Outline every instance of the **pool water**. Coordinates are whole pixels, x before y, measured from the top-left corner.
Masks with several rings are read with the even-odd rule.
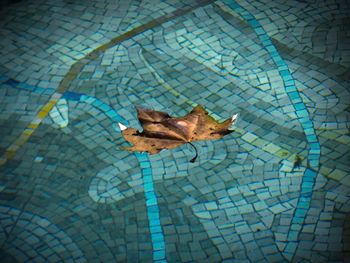
[[[350,77],[349,2],[337,1],[332,4],[320,1],[186,1],[182,0],[162,1],[61,1],[24,0],[3,2],[0,6],[0,256],[4,262],[350,262],[350,137],[349,133]],[[122,148],[129,145],[122,136],[119,124],[141,130],[136,111],[136,106],[166,112],[172,116],[182,116],[200,104],[219,122],[239,113],[238,120],[233,127],[234,132],[220,139],[195,142],[199,157],[194,163],[190,162],[195,153],[189,144],[153,155],[142,152],[128,152]]]

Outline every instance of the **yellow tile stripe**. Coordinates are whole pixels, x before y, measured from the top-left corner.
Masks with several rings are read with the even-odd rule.
[[[274,155],[280,158],[286,159],[294,163],[296,155],[283,148],[270,142],[260,138],[254,134],[246,131],[243,129],[235,126],[235,131],[242,135],[242,139],[248,143],[262,149],[264,151]],[[160,84],[167,90],[172,94],[177,97],[181,97],[184,102],[193,107],[194,107],[198,104],[184,96],[175,90],[168,84],[167,84],[151,65],[148,62],[144,57],[142,53],[142,49],[140,49],[139,54],[141,59]],[[214,114],[209,110],[207,111],[211,114]]]
[[[8,160],[12,158],[18,149],[25,143],[36,128],[40,125],[41,121],[45,118],[61,96],[69,87],[71,83],[78,75],[83,67],[92,60],[96,59],[106,50],[120,43],[137,35],[162,24],[173,19],[186,14],[194,10],[199,7],[207,5],[215,0],[208,0],[206,1],[202,1],[196,5],[191,6],[183,9],[177,9],[170,13],[161,16],[146,23],[136,27],[112,39],[106,43],[101,45],[72,64],[69,70],[60,83],[56,93],[52,96],[50,100],[39,112],[34,120],[28,125],[26,130],[21,135],[6,151],[3,157],[0,157],[0,166],[5,164]]]
[[[282,159],[285,159],[293,163],[295,162],[297,155],[269,141],[265,140],[250,132],[248,132],[241,128],[235,126],[235,131],[241,135],[241,139],[248,143],[261,149],[266,152],[275,156]],[[181,97],[184,102],[193,107],[197,105],[195,102],[189,99],[181,94],[175,90],[168,84],[167,84],[151,65],[148,62],[144,57],[141,49],[139,53],[141,59],[160,84],[167,90],[172,94],[177,97]],[[350,175],[345,175],[346,172],[339,169],[329,168],[321,165],[320,174],[326,177],[340,182],[341,183],[350,186]],[[298,155],[298,156],[302,161],[306,159],[304,158],[306,157]],[[211,115],[213,113],[208,110]]]
[[[33,133],[39,126],[40,124],[45,118],[49,113],[53,107],[57,104],[58,100],[62,97],[62,94],[58,93],[54,93],[51,97],[49,101],[43,106],[37,114],[33,121],[29,124],[19,137],[6,149],[5,153],[0,159],[0,166],[5,164],[8,160],[12,159],[21,146],[26,143]]]

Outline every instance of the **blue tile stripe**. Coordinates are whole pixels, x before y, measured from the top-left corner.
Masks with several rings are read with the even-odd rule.
[[[154,187],[151,163],[147,153],[134,153],[139,162],[143,177],[143,182],[147,213],[153,249],[153,262],[160,263],[167,263],[166,256],[165,241],[160,219],[160,213],[157,198]],[[66,91],[62,97],[68,100],[84,102],[97,108],[108,116],[114,123],[119,122],[128,127],[128,121],[118,114],[118,112],[107,104],[95,97],[79,93],[68,91]],[[0,83],[16,88],[40,94],[48,95],[52,94],[56,91],[50,88],[46,89],[22,83],[0,74]],[[117,132],[120,132],[118,125],[114,125]]]
[[[146,200],[146,204],[149,224],[150,228],[151,236],[153,247],[153,262],[166,262],[165,243],[164,236],[161,225],[160,218],[160,213],[156,194],[154,188],[153,178],[151,165],[147,153],[134,153],[139,161],[142,171],[144,183],[144,189]]]
[[[126,126],[128,126],[128,121],[126,120],[118,114],[116,110],[111,107],[107,104],[100,100],[95,97],[77,93],[73,94],[75,95],[69,95],[68,99],[72,99],[75,100],[79,97],[79,101],[89,104],[100,110],[100,111],[104,113],[114,122],[119,122]],[[119,129],[114,129],[119,132],[120,132],[119,127],[117,128]],[[66,93],[65,91],[64,96]],[[116,125],[113,126],[117,127]],[[72,93],[74,92],[69,92]]]
[[[16,81],[16,80],[9,78],[3,75],[0,75],[1,86],[2,85],[6,86],[7,85],[13,88],[24,90],[32,92],[36,94],[47,95],[51,95],[55,93],[55,89],[51,88],[46,88],[36,87],[32,85]]]
[[[299,121],[305,133],[308,144],[309,150],[307,158],[309,166],[304,173],[301,185],[301,192],[294,215],[292,220],[291,229],[287,237],[287,243],[283,254],[288,260],[292,260],[296,251],[298,242],[298,237],[310,205],[312,192],[319,167],[320,153],[320,145],[307,109],[301,98],[300,94],[296,87],[294,80],[288,66],[279,54],[268,35],[260,24],[251,13],[232,0],[223,0],[231,9],[240,14],[242,18],[246,20],[256,33],[260,41],[271,57],[277,67],[284,84],[285,91],[290,99],[294,108]]]

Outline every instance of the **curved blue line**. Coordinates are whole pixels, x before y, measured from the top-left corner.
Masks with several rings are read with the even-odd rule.
[[[146,202],[147,213],[153,249],[153,261],[159,263],[167,263],[166,257],[165,241],[160,220],[160,213],[156,194],[154,188],[153,176],[152,172],[151,163],[147,153],[135,153],[136,158],[138,159],[143,177],[143,183]],[[107,104],[95,97],[76,92],[66,91],[61,97],[70,100],[83,102],[94,106],[103,112],[114,122],[119,122],[128,127],[128,121],[118,114],[116,110],[111,107]],[[32,92],[39,94],[50,95],[54,93],[56,89],[37,87],[17,81],[0,74],[1,85],[5,84],[11,87]],[[114,129],[118,132],[121,132],[115,125]]]
[[[154,188],[153,176],[152,172],[151,163],[149,159],[148,154],[144,153],[140,153],[136,152],[135,155],[139,162],[143,176],[143,180],[144,192],[146,200],[146,205],[151,237],[153,248],[153,261],[159,263],[163,263],[167,262],[166,259],[165,242],[160,220],[160,213],[156,194]],[[80,101],[85,102],[94,106],[98,108],[106,114],[110,118],[114,121],[119,122],[128,127],[128,122],[123,118],[112,108],[108,105],[94,97],[89,96],[85,95],[81,95]],[[80,96],[77,94],[72,94],[73,97]]]
[[[299,121],[305,133],[309,148],[309,150],[307,158],[309,166],[304,173],[301,185],[301,193],[294,214],[290,230],[287,237],[287,244],[283,254],[288,260],[292,260],[296,251],[298,243],[298,237],[311,202],[311,197],[317,174],[319,169],[320,153],[320,145],[307,109],[301,98],[300,94],[295,85],[294,80],[288,66],[282,58],[266,32],[255,17],[251,13],[234,1],[230,0],[224,0],[225,3],[233,10],[241,15],[249,24],[253,28],[262,44],[269,54],[277,67],[280,75],[284,83],[285,90],[292,103]]]
[[[55,89],[51,88],[46,88],[36,87],[32,85],[20,82],[17,82],[19,81],[6,77],[8,76],[2,75],[0,73],[0,80],[2,85],[8,85],[13,88],[19,89],[32,92],[37,94],[46,95],[52,95],[54,92],[55,94]]]

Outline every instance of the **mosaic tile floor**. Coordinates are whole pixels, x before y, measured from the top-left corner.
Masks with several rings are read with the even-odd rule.
[[[170,0],[125,1],[105,0],[87,1],[21,0],[0,4],[0,257],[5,262],[350,262],[350,113],[350,3],[346,1],[292,1]],[[195,163],[188,162],[195,155],[189,144],[155,155],[127,152],[121,148],[128,145],[120,133],[119,123],[141,129],[136,117],[135,105],[167,112],[175,116],[184,115],[198,104],[203,105],[220,122],[239,112],[234,132],[219,140],[195,142],[200,155]]]

